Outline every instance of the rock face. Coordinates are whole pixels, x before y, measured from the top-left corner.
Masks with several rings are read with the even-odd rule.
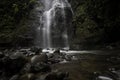
[[[63,47],[67,47],[69,46],[65,46],[69,44],[66,42],[66,38],[67,40],[69,35],[70,38],[71,33],[70,29],[71,30],[72,15],[71,9],[69,7],[65,7],[64,10],[66,12],[62,13],[61,11],[63,10],[61,7],[56,7],[54,11],[52,12],[55,14],[54,18],[54,19],[51,26],[52,32],[51,31],[52,36],[51,34],[52,38],[53,42],[52,41],[53,47],[58,47],[59,49],[58,45],[63,48]],[[55,11],[55,13],[53,12]]]

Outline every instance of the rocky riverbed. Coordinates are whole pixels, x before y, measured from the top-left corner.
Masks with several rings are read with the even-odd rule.
[[[58,50],[60,49],[54,50],[44,50],[37,48],[29,48],[27,49],[21,49],[13,50],[15,49],[5,50],[1,50],[0,53],[0,80],[120,80],[120,56],[119,51],[76,51]]]

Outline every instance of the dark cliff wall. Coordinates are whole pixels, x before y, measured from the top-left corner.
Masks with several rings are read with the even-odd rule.
[[[103,46],[104,47],[108,45],[115,46],[119,46],[120,40],[120,16],[120,2],[119,2],[116,0],[112,1],[112,0],[69,0],[69,3],[70,1],[74,13],[73,17],[72,26],[69,31],[70,35],[70,42],[71,48],[76,48],[80,49],[84,48],[98,48],[94,45],[99,45],[98,47]],[[42,15],[42,4],[40,5],[34,5],[38,3],[38,1],[36,0],[6,0],[2,1],[0,0],[0,46],[17,46],[21,45],[22,46],[26,46],[33,45],[34,39],[36,36],[35,31],[35,27],[41,25],[37,22],[39,22],[40,16],[38,16],[38,14]],[[41,6],[41,8],[40,10],[36,10],[35,7],[36,6]],[[72,36],[71,34],[72,32]]]
[[[108,0],[76,0],[69,0],[71,3],[74,13],[73,23],[74,39],[72,42],[72,47],[75,48],[81,49],[84,48],[84,49],[91,48],[104,47],[108,45],[115,46],[119,46],[120,36],[119,37],[120,31],[120,2],[119,2],[115,0],[114,1]],[[97,46],[98,45],[100,46]]]
[[[26,42],[30,42],[26,40],[29,38],[31,38],[25,34],[29,31],[28,24],[27,25],[30,13],[33,8],[34,3],[35,5],[35,0],[3,0],[5,1],[0,0],[0,46],[16,46],[18,44],[22,44],[20,43],[24,41]],[[25,44],[23,43],[22,43],[23,45]]]
[[[17,47],[19,46],[24,47],[33,46],[34,44],[34,43],[36,36],[36,29],[35,31],[36,27],[37,27],[41,25],[39,22],[40,22],[40,18],[42,14],[43,7],[40,0],[18,0],[20,1],[16,0],[3,0],[5,1],[1,1],[0,6],[0,47]]]

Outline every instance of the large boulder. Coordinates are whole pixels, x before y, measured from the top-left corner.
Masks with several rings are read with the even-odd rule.
[[[3,68],[3,72],[4,70],[5,74],[9,76],[14,75],[20,72],[22,68],[23,68],[27,61],[24,57],[21,56],[17,57],[19,56],[15,57],[6,57],[2,58],[3,65],[4,67]]]
[[[3,63],[2,59],[5,55],[1,52],[0,53],[0,74],[2,70],[4,66],[3,67]]]
[[[31,58],[31,72],[35,72],[33,73],[40,72],[46,72],[51,71],[51,69],[48,63],[48,58],[46,54],[42,54],[40,55],[36,55]]]
[[[39,62],[47,63],[48,59],[48,56],[46,54],[42,54],[40,55],[36,55],[31,58],[31,64],[33,64],[33,65]]]
[[[21,57],[25,57],[24,56],[22,53],[22,52],[17,51],[13,53],[12,53],[9,55],[10,59],[16,59]]]
[[[52,71],[51,70],[51,68],[49,64],[39,62],[37,63],[36,64],[31,66],[31,72],[34,73],[42,73],[40,72],[44,73]]]
[[[60,50],[58,49],[57,48],[54,52],[54,53],[59,54],[60,54]]]
[[[26,63],[23,69],[22,70],[23,75],[25,73],[27,73],[31,71],[31,63]]]
[[[8,80],[18,80],[19,79],[19,75],[14,75]]]
[[[36,76],[32,73],[28,73],[23,75],[18,79],[21,80],[36,80]]]
[[[59,49],[56,49],[53,54],[52,54],[48,56],[49,58],[49,62],[53,63],[52,64],[61,62],[62,61],[65,59],[65,55],[67,54],[61,53]]]
[[[33,47],[29,50],[36,53],[34,54],[38,54],[37,55],[41,53],[42,51],[42,49],[41,48]]]
[[[69,75],[67,72],[53,72],[49,73],[46,77],[45,80],[67,80]]]
[[[1,51],[0,53],[0,58],[3,58],[4,56],[4,55]]]

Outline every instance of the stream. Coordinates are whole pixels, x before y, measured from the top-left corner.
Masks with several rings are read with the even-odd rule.
[[[35,74],[37,75],[33,75],[37,78],[34,80],[41,80],[42,75],[43,76],[49,76],[54,72],[56,73],[56,77],[59,73],[69,73],[69,75],[68,79],[71,80],[120,80],[120,51],[118,50],[103,50],[105,51],[99,50],[82,50],[78,51],[74,50],[65,50],[47,49],[42,49],[44,50],[33,48],[26,48],[28,49],[8,50],[4,50],[0,51],[0,71],[2,75],[1,77],[0,75],[0,80],[3,80],[4,76],[6,79],[4,80],[6,80],[10,79],[11,75],[15,74],[18,76],[19,73],[20,80],[27,80],[22,78],[22,76],[31,74]],[[27,73],[25,70],[25,73],[22,72],[23,69],[27,70]],[[42,79],[43,80],[52,80],[48,78],[49,79]],[[11,79],[13,80],[19,80],[17,79]],[[6,75],[10,74],[9,75],[9,76]],[[40,73],[42,72],[43,74]],[[54,79],[57,80],[59,79]],[[27,59],[27,63],[26,61]],[[50,73],[49,71],[50,69]],[[62,80],[64,80],[63,78]],[[22,70],[21,69],[22,67]]]

